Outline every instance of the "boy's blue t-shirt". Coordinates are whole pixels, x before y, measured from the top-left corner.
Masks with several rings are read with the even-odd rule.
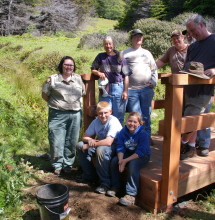
[[[98,118],[94,119],[87,129],[85,133],[90,136],[96,135],[98,140],[100,140],[104,139],[109,136],[113,138],[115,138],[117,134],[122,128],[121,124],[117,118],[115,116],[111,115],[110,116],[108,120],[105,124],[101,124],[103,123]]]
[[[121,152],[129,156],[135,153],[138,154],[139,157],[141,157],[145,155],[149,155],[151,154],[150,145],[150,140],[149,136],[145,130],[144,126],[142,125],[140,125],[133,134],[130,134],[128,129],[125,125],[123,128],[119,133],[117,137],[117,143],[116,150],[117,148],[117,153]]]

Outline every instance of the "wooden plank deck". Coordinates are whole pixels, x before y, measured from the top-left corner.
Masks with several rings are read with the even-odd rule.
[[[215,128],[212,128],[212,135],[210,148],[210,152],[208,157],[203,157],[197,156],[193,158],[188,159],[180,161],[179,174],[178,197],[180,197],[215,182]],[[162,150],[163,138],[162,136],[154,135],[152,137],[154,144],[152,147],[152,154],[150,162],[146,167],[141,170],[141,176],[140,181],[141,181],[139,193],[137,199],[137,204],[142,207],[155,213],[157,213],[160,207],[160,195],[162,176]],[[178,200],[175,198],[175,202]]]

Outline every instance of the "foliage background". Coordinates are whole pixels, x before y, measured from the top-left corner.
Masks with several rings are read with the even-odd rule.
[[[32,169],[44,169],[36,156],[39,153],[45,153],[49,151],[49,147],[47,139],[47,107],[45,102],[41,98],[41,86],[45,79],[56,71],[57,64],[62,56],[67,55],[73,56],[77,64],[77,73],[89,73],[91,64],[96,55],[103,50],[101,43],[102,38],[106,35],[111,35],[116,41],[117,49],[121,50],[129,47],[129,31],[133,28],[140,28],[144,33],[145,40],[142,46],[151,51],[156,59],[170,46],[170,33],[175,29],[184,30],[183,20],[193,11],[207,15],[207,20],[210,24],[211,30],[214,30],[214,21],[210,16],[215,16],[214,4],[210,1],[177,0],[169,1],[154,0],[156,1],[130,0],[110,1],[104,0],[99,1],[87,0],[75,0],[76,4],[91,8],[92,14],[96,17],[88,17],[86,22],[79,26],[77,31],[60,30],[54,33],[47,33],[42,35],[36,36],[32,34],[33,27],[29,27],[29,32],[22,35],[10,35],[6,37],[0,35],[0,153],[0,219],[21,219],[24,212],[22,208],[22,202],[25,198],[24,194],[19,190],[28,185],[29,178],[35,178]],[[156,133],[158,129],[158,121],[163,119],[163,110],[154,110],[152,116],[152,133]],[[158,81],[158,85],[155,89],[155,99],[162,99],[164,96],[164,88]],[[32,6],[43,4],[46,0],[22,0]],[[159,71],[169,71],[168,67],[165,69]],[[114,7],[115,3],[120,7]],[[214,105],[211,111],[215,111]],[[96,18],[97,14],[101,18]],[[108,20],[103,18],[112,18]],[[117,26],[117,30],[113,29]]]

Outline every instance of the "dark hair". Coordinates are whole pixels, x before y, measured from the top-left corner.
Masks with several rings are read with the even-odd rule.
[[[72,60],[74,63],[74,73],[76,70],[76,66],[75,62],[73,58],[69,56],[64,56],[61,60],[58,66],[58,70],[62,75],[63,71],[63,65],[65,60],[68,59]]]

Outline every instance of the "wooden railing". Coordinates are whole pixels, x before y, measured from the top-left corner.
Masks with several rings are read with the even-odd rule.
[[[215,84],[215,77],[209,80],[202,79],[187,75],[188,74],[174,74],[170,75],[161,77],[161,83],[166,85],[165,100],[164,106],[165,108],[165,112],[164,119],[163,123],[160,123],[159,132],[164,138],[163,145],[162,170],[161,193],[160,191],[161,201],[161,208],[165,209],[167,207],[174,203],[177,199],[179,174],[179,158],[180,152],[181,134],[195,130],[200,130],[204,128],[211,127],[215,127],[215,113],[201,114],[197,116],[190,116],[182,117],[183,95],[183,86],[191,84]]]
[[[175,202],[177,201],[178,195],[179,167],[180,148],[181,138],[181,134],[195,130],[198,130],[209,127],[215,127],[215,113],[202,114],[195,116],[190,116],[182,117],[183,95],[183,86],[191,84],[215,84],[215,77],[209,80],[201,79],[185,74],[161,74],[160,76],[162,85],[164,83],[166,87],[165,92],[165,100],[154,100],[151,106],[155,109],[165,108],[164,120],[159,122],[159,134],[164,137],[162,159],[162,175],[160,195],[160,208],[164,210],[171,206]],[[90,74],[81,74],[86,86],[86,95],[84,98],[84,129],[86,129],[95,116],[96,101],[95,96],[95,80],[99,78]]]

